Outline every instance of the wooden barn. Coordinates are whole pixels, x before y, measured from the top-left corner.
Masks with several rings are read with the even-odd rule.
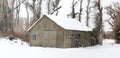
[[[59,17],[51,15],[44,15],[44,16],[36,21],[27,31],[28,36],[30,39],[30,45],[33,46],[49,47],[64,48],[71,48],[78,47],[83,46],[81,47],[91,46],[91,32],[92,30],[86,26],[75,19],[74,19]]]

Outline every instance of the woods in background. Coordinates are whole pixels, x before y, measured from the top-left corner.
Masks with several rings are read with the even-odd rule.
[[[0,0],[0,31],[3,35],[3,33],[14,32],[14,26],[16,26],[16,25],[19,20],[19,19],[20,5],[26,1],[24,0],[10,0],[12,1],[6,0]],[[16,13],[17,14],[14,13],[15,11]],[[16,18],[15,19],[15,17],[16,17]]]

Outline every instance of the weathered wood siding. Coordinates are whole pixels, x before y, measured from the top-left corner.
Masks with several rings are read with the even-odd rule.
[[[79,37],[80,41],[80,42],[83,47],[90,46],[91,46],[91,33],[89,32],[76,31],[72,31],[68,30],[70,31],[66,31],[64,37],[64,48],[74,47],[78,47],[78,45],[76,44],[78,44],[75,37],[76,34],[80,34],[80,39]]]
[[[82,43],[83,47],[91,46],[91,33],[89,32],[80,32],[81,37],[80,40],[81,38],[80,42]]]
[[[56,44],[57,46],[55,47],[59,48],[63,48],[64,46],[63,47],[64,43],[64,29],[63,29],[57,25],[56,26],[56,33],[57,31],[56,36]]]

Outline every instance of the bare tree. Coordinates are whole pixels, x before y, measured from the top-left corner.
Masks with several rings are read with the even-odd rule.
[[[87,13],[86,20],[86,26],[90,25],[89,24],[89,17],[90,19],[89,15],[91,10],[90,4],[91,0],[87,0],[87,6],[86,15]]]
[[[75,5],[79,2],[74,0],[72,2],[72,8],[71,13],[66,16],[69,16],[73,18],[76,18],[76,15],[80,13],[75,13]]]
[[[60,0],[48,0],[47,3],[48,14],[52,14],[51,15],[56,12],[56,17],[58,14],[58,10],[63,6],[59,6]]]
[[[83,0],[76,0],[78,1],[73,0],[72,3],[72,8],[71,13],[66,16],[71,16],[72,18],[76,18],[76,16],[77,14],[80,22],[81,22],[82,8],[83,10],[82,6]],[[76,4],[77,5],[79,1],[80,1],[79,5],[80,3],[79,9],[80,7],[79,12],[74,12],[76,11],[75,8]]]
[[[94,36],[96,40],[96,44],[101,44],[102,46],[102,13],[101,0],[97,0],[95,3],[95,10],[94,9],[95,14],[95,28],[93,30],[93,36]],[[96,10],[96,13],[95,11]]]
[[[33,20],[31,21],[32,23],[30,24],[32,24],[38,19],[41,17],[41,9],[42,1],[44,0],[32,0],[32,4],[31,4],[28,2],[26,2],[25,6],[26,4],[26,8],[27,7],[32,11],[33,15]],[[36,3],[37,1],[37,5]]]
[[[14,32],[14,28],[13,30],[15,24],[14,19],[14,12],[19,6],[20,8],[20,6],[24,1],[20,3],[20,4],[15,6],[15,0],[10,0],[12,1],[6,0],[1,0],[0,3],[1,6],[0,7],[1,12],[0,13],[1,17],[0,15],[0,27],[1,25],[0,29],[2,33],[13,32]]]
[[[107,8],[107,13],[111,18],[112,20],[109,22],[113,29],[114,38],[116,41],[116,43],[120,43],[120,37],[119,39],[120,33],[120,14],[119,16],[120,12],[120,3],[116,2],[118,3],[113,3],[113,5],[107,7],[106,10]]]
[[[80,0],[80,8],[79,19],[80,23],[81,21],[82,9],[83,9],[82,6],[83,0]]]
[[[72,5],[72,15],[71,13],[72,18],[75,18],[76,14],[75,13],[75,6],[77,3],[78,2],[73,0]]]
[[[27,21],[29,21],[29,11],[27,6],[29,5],[25,4],[25,6],[27,13]]]
[[[1,24],[0,22],[1,27],[2,28],[0,28],[3,33],[7,32],[11,32],[9,31],[13,32],[12,24],[13,20],[13,13],[11,8],[9,7],[8,2],[7,0],[2,0],[1,3],[2,1],[1,6],[2,6],[1,9],[2,12],[0,13],[1,15]],[[13,2],[12,1],[12,3],[13,3]]]

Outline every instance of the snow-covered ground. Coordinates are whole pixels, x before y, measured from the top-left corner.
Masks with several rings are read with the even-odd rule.
[[[120,58],[120,45],[114,43],[114,40],[109,40],[107,39],[103,41],[103,46],[97,45],[97,46],[82,48],[63,48],[65,49],[59,48],[49,48],[35,47],[31,47],[26,43],[19,40],[15,40],[11,41],[6,39],[0,38],[0,58]]]
[[[29,44],[28,43],[24,42],[17,38],[17,39],[11,41],[11,39],[10,41],[7,37],[5,38],[0,38],[0,48],[7,47],[29,47]]]

